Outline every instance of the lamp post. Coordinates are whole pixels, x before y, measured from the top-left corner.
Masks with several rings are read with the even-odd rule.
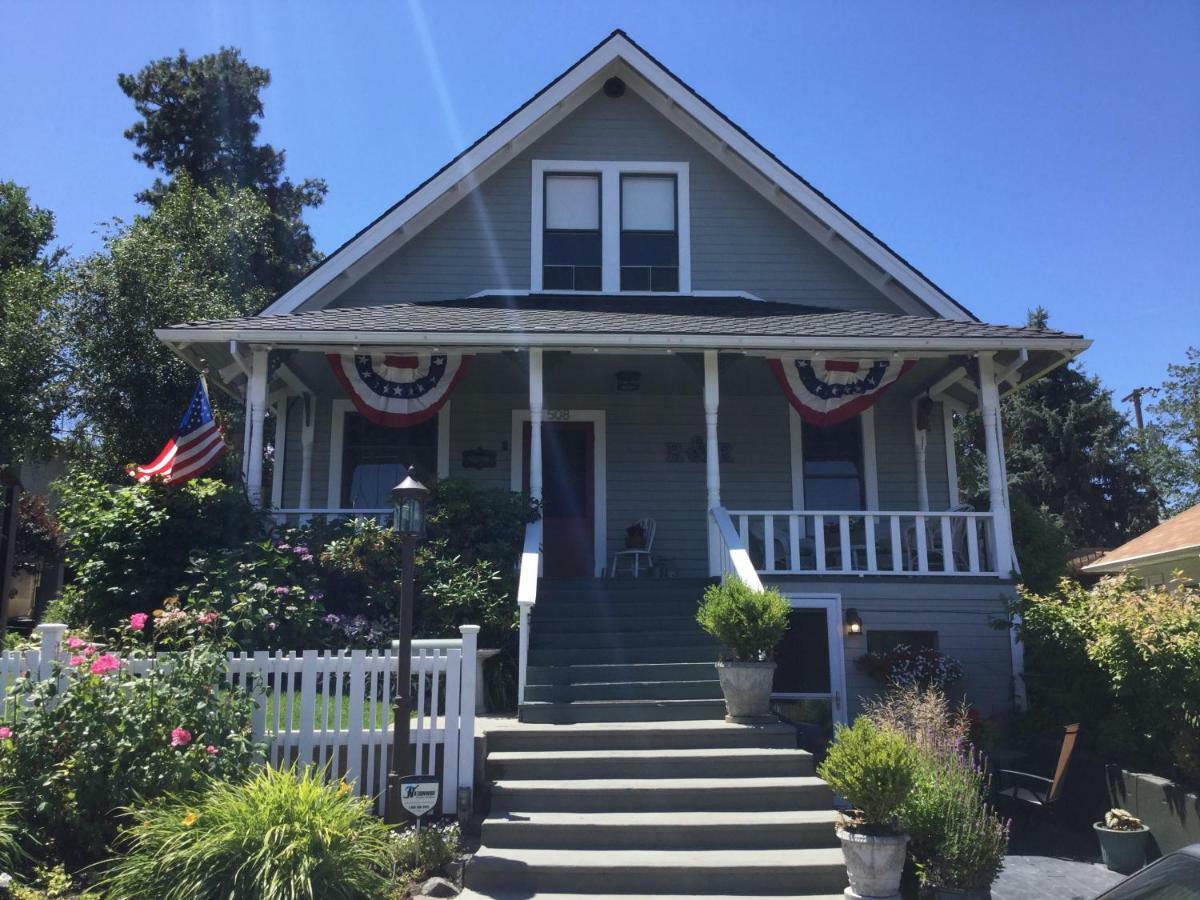
[[[410,772],[410,712],[412,707],[411,688],[411,651],[413,612],[414,553],[416,544],[425,534],[425,506],[430,491],[416,479],[415,467],[410,467],[405,480],[392,489],[393,507],[393,530],[400,537],[402,546],[402,566],[400,628],[397,658],[397,683],[394,707],[394,730],[391,767],[387,779],[386,818],[389,824],[398,824],[403,816],[399,793],[399,779]]]

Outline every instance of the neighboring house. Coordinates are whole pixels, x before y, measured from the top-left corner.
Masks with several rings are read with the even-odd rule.
[[[1148,586],[1163,585],[1171,582],[1181,573],[1184,584],[1200,584],[1200,503],[1109,552],[1099,559],[1083,567],[1082,571],[1090,575],[1105,575],[1128,571],[1140,578]]]
[[[181,324],[156,333],[218,387],[246,395],[246,484],[281,520],[388,511],[390,489],[411,463],[424,478],[465,477],[496,488],[527,491],[544,502],[545,521],[531,527],[521,568],[522,692],[528,646],[539,641],[535,604],[570,579],[602,579],[638,519],[655,519],[651,575],[663,591],[687,588],[698,602],[703,579],[734,571],[750,582],[779,585],[797,609],[794,629],[780,651],[779,694],[789,699],[826,701],[836,720],[852,715],[859,695],[878,690],[853,664],[868,649],[902,641],[934,645],[965,663],[965,694],[985,712],[1007,708],[1022,689],[1010,636],[992,625],[1014,593],[1014,560],[1002,455],[999,397],[1071,359],[1090,343],[1078,335],[983,323],[624,35],[617,31],[450,163],[347,242],[257,317]],[[977,408],[984,413],[990,509],[973,511],[959,503],[951,414]],[[274,445],[273,480],[263,485],[263,443]],[[850,636],[843,624],[851,609],[864,627]],[[653,615],[654,594],[648,591],[641,615]],[[606,584],[596,581],[592,593],[604,605]],[[275,434],[263,434],[271,410]]]

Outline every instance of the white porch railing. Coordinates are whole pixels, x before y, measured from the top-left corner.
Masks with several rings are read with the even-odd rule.
[[[735,576],[753,590],[760,591],[764,588],[742,538],[733,525],[729,512],[723,508],[715,507],[710,512],[720,539],[720,550],[719,557],[721,565],[722,581],[726,580],[731,576]]]
[[[857,575],[998,576],[1007,574],[996,563],[994,518],[990,512],[935,511],[755,511],[735,510],[727,512],[741,545],[746,550],[754,570],[763,575]]]
[[[391,517],[393,513],[392,508],[336,508],[311,507],[307,508],[278,508],[270,510],[270,516],[277,524],[290,525],[299,525],[317,519],[331,520],[341,518],[373,518],[381,521]]]
[[[518,702],[524,702],[532,612],[536,604],[538,581],[541,574],[542,558],[542,524],[540,520],[527,524],[519,569],[517,600],[519,611]]]
[[[268,744],[267,758],[271,763],[328,766],[326,777],[350,783],[358,794],[374,798],[376,810],[382,812],[393,734],[391,708],[395,692],[396,652],[390,648],[382,650],[360,650],[238,653],[227,655],[229,683],[249,690],[257,700],[252,722],[254,739]],[[416,773],[440,774],[442,813],[455,813],[461,790],[473,791],[477,636],[480,626],[461,626],[461,639],[413,640],[411,662],[416,708],[409,728]],[[51,678],[53,659],[66,660],[61,647],[65,625],[40,625],[41,647],[34,651],[0,653],[0,720],[11,720],[16,711],[8,705],[8,687],[27,672],[36,678]],[[134,675],[142,674],[170,654],[126,664]]]

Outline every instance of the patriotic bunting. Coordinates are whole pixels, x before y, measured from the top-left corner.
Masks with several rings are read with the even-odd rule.
[[[816,426],[830,426],[850,418],[869,408],[904,374],[914,365],[915,360],[854,360],[818,359],[811,357],[783,357],[768,360],[790,403],[805,421]]]
[[[452,354],[390,355],[384,354],[326,354],[329,365],[359,412],[376,424],[391,427],[404,427],[416,424],[432,416],[442,407],[469,364],[471,356]]]
[[[127,472],[141,484],[159,476],[164,482],[173,484],[182,483],[206,473],[228,450],[222,432],[214,419],[204,383],[201,378],[174,436],[168,441],[154,461],[144,466],[131,466]]]

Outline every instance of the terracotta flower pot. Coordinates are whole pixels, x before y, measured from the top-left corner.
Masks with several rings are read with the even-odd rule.
[[[750,724],[775,720],[770,712],[769,701],[776,664],[772,662],[732,662],[723,661],[715,663],[727,709],[726,722]]]
[[[846,893],[847,898],[869,898],[873,900],[899,900],[899,889],[909,838],[907,834],[876,836],[854,833],[839,829],[837,835],[841,843],[850,886]]]

